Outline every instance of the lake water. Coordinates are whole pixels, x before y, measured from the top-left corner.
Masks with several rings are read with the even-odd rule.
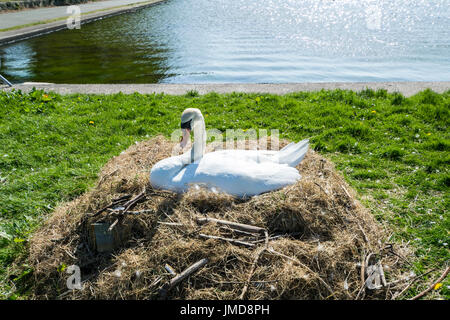
[[[164,3],[135,12],[83,25],[80,30],[66,30],[27,40],[0,48],[1,65],[0,73],[14,82],[31,81],[62,83],[180,83],[243,82],[268,83],[346,81],[450,81],[450,0],[380,0],[376,1],[330,0],[169,0]]]

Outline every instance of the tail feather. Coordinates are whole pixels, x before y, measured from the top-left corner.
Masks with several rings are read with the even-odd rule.
[[[295,144],[290,144],[284,148],[279,151],[276,155],[279,163],[286,164],[292,167],[296,167],[303,159],[307,152],[309,147],[309,139],[305,139]]]
[[[279,151],[283,151],[286,150],[295,145],[295,144],[296,143],[292,142],[286,145],[286,146],[279,150]]]

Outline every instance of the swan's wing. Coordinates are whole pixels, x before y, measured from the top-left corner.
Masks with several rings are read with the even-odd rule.
[[[290,143],[278,151],[282,151],[286,150],[295,145],[295,144],[296,143],[292,142]]]
[[[297,143],[292,142],[287,145],[281,149],[277,151],[273,150],[259,150],[257,151],[259,155],[269,156],[268,157],[275,155],[278,152],[289,152],[296,149],[299,145],[300,143],[303,144],[305,140],[303,140],[296,144]]]
[[[260,162],[269,161],[275,163],[285,164],[291,167],[295,167],[302,161],[308,150],[309,146],[309,140],[305,139],[297,143],[291,143],[286,146],[279,151],[257,151]]]
[[[212,157],[219,157],[226,162],[233,162],[237,160],[249,161],[253,161],[257,163],[262,163],[266,162],[284,164],[295,168],[303,159],[306,154],[309,147],[309,140],[305,139],[297,143],[292,143],[283,148],[279,151],[267,150],[224,150],[208,153],[208,155],[213,154]]]
[[[283,164],[279,164],[271,162],[265,162],[259,163],[251,159],[235,158],[232,161],[221,153],[214,152],[206,154],[194,172],[189,172],[187,168],[184,176],[190,180],[190,183],[204,183],[208,184],[235,196],[251,196],[274,190],[276,190],[295,183],[301,177],[297,169]]]
[[[295,167],[302,161],[308,150],[309,146],[309,140],[305,139],[283,150],[280,150],[274,157],[275,160],[282,164],[286,164],[291,167]]]
[[[212,152],[205,154],[203,158],[198,162],[186,165],[182,161],[181,157],[173,157],[162,160],[153,166],[150,177],[151,184],[155,187],[165,189],[181,192],[187,191],[190,185],[195,184],[199,184],[204,185],[221,190],[232,195],[242,197],[255,195],[279,189],[292,184],[301,178],[298,170],[285,164],[268,161],[260,161],[262,157],[257,151],[243,150],[226,150],[224,151]]]

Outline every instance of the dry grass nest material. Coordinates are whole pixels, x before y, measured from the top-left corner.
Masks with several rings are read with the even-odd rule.
[[[188,193],[179,195],[171,192],[152,189],[148,184],[150,167],[158,161],[171,155],[173,144],[163,137],[159,136],[150,140],[137,143],[118,156],[111,159],[102,170],[97,184],[93,189],[76,199],[57,208],[30,241],[30,261],[34,271],[33,297],[37,299],[157,299],[162,297],[161,288],[173,278],[164,266],[169,265],[178,274],[201,259],[208,258],[208,263],[166,293],[168,299],[382,299],[389,296],[389,284],[376,290],[368,290],[364,285],[369,267],[377,264],[382,266],[387,283],[400,276],[400,270],[409,251],[404,247],[387,243],[389,234],[357,200],[355,194],[333,167],[332,163],[310,149],[298,168],[303,178],[294,185],[245,200],[236,199],[224,194],[210,192],[200,188],[192,188]],[[107,210],[95,216],[90,215],[125,195],[134,197],[145,189],[146,197],[132,208],[133,213],[119,218],[115,227],[126,231],[128,237],[119,248],[111,253],[97,253],[88,244],[88,226],[96,221],[114,222],[118,217]],[[197,218],[208,217],[261,227],[267,230],[267,236],[244,233],[216,223],[199,224]],[[67,290],[66,282],[69,275],[63,269],[70,265],[77,265],[81,268],[82,290]],[[203,235],[239,240],[245,245],[221,239],[206,238]],[[280,146],[286,145],[287,141],[280,141]]]

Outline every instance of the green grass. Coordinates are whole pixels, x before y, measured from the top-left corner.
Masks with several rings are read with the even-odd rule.
[[[15,295],[10,296],[10,264],[20,256],[23,262],[18,276],[27,277],[31,271],[26,264],[26,243],[31,233],[58,204],[75,198],[92,187],[100,169],[112,156],[117,155],[133,143],[161,133],[168,136],[179,127],[179,116],[186,107],[199,107],[205,116],[207,128],[216,128],[222,131],[233,128],[279,129],[281,137],[296,141],[309,137],[313,148],[333,161],[352,187],[358,191],[362,202],[369,207],[377,219],[386,223],[393,229],[395,241],[409,241],[416,252],[412,270],[418,274],[433,268],[439,268],[412,287],[405,297],[413,296],[437,277],[449,260],[449,195],[450,175],[449,171],[450,155],[449,123],[450,91],[440,94],[427,90],[409,98],[396,94],[388,94],[383,90],[376,91],[368,90],[359,93],[338,90],[310,93],[303,92],[282,96],[233,93],[225,95],[213,93],[201,96],[193,90],[184,96],[125,94],[107,95],[76,95],[64,96],[36,91],[29,94],[0,92],[0,99],[0,256],[0,292],[3,297],[26,297],[26,288],[19,288]],[[435,296],[450,298],[449,282],[447,279]]]

